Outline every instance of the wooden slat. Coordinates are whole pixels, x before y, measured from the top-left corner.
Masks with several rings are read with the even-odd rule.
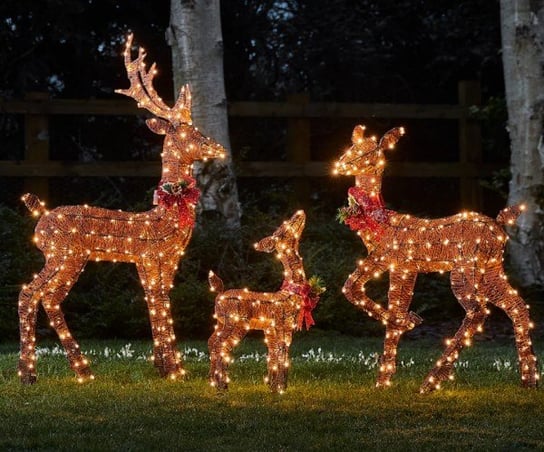
[[[18,114],[40,114],[55,115],[59,114],[74,115],[145,115],[145,110],[139,109],[136,105],[134,101],[121,99],[52,99],[37,101],[39,100],[10,100],[8,101],[0,99],[0,112]]]
[[[228,108],[229,115],[235,117],[324,118],[364,118],[375,117],[379,118],[458,119],[466,117],[468,113],[466,108],[455,105],[421,105],[415,104],[361,103],[324,103],[316,102],[305,104],[301,104],[286,102],[231,102]],[[6,113],[21,114],[73,115],[77,114],[86,115],[145,115],[147,111],[137,108],[134,101],[121,99],[57,99],[35,100],[0,100],[0,112]]]
[[[322,118],[367,118],[371,117],[384,118],[393,118],[442,119],[458,119],[467,116],[467,110],[456,105],[429,105],[373,103],[369,104],[357,103],[325,103],[313,102],[305,105],[292,103],[268,102],[234,102],[229,105],[229,115],[236,117],[276,117],[287,118],[291,117]]]
[[[160,177],[160,161],[139,161],[99,162],[87,163],[52,161],[40,163],[8,161],[0,161],[0,176],[5,177],[113,177],[117,176],[130,177]],[[492,172],[498,169],[497,165],[482,165],[476,166],[468,163],[450,162],[435,163],[431,162],[390,162],[386,168],[385,176],[405,177],[440,178],[457,178],[461,177],[476,178],[491,176]],[[332,175],[332,163],[315,161],[303,163],[297,163],[276,161],[266,162],[235,162],[235,171],[238,177],[323,177]]]

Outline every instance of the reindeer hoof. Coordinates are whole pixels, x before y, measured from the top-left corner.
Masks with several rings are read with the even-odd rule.
[[[270,390],[272,393],[281,394],[285,392],[286,388],[286,386],[279,384],[277,385],[269,385]]]
[[[435,390],[440,388],[439,384],[437,385],[430,381],[429,382],[428,377],[420,387],[419,392],[421,394],[427,394],[432,392]]]
[[[28,374],[26,375],[20,375],[20,380],[22,384],[26,385],[30,385],[35,384],[37,380],[37,376],[36,375]]]
[[[453,366],[451,363],[447,363],[436,367],[431,370],[423,383],[420,388],[420,393],[428,393],[441,388],[441,382],[447,380],[453,380]]]
[[[35,372],[35,368],[33,369],[29,368],[27,363],[23,360],[20,360],[18,364],[17,371],[20,380],[22,384],[27,385],[35,384],[37,380],[37,376]]]
[[[521,382],[522,387],[530,389],[534,389],[538,388],[539,384],[538,383],[538,376],[536,373],[535,375],[529,376],[522,378],[522,384]]]
[[[414,312],[412,311],[411,310],[408,314],[409,321],[411,325],[411,329],[419,325],[423,322],[423,318]]]
[[[179,368],[175,370],[169,372],[163,377],[173,381],[176,380],[182,380],[184,379],[186,374],[185,370]]]
[[[396,370],[396,366],[395,362],[390,360],[386,360],[385,356],[381,354],[379,361],[379,373],[376,385],[377,388],[389,388],[391,385],[391,377],[395,374]]]
[[[76,375],[78,383],[84,383],[93,380],[95,378],[90,368],[88,367],[84,367],[82,368],[78,368],[76,372]]]
[[[217,389],[218,392],[224,392],[228,390],[228,383],[222,380],[210,379],[210,384]]]

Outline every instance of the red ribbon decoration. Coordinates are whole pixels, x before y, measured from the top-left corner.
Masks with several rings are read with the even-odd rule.
[[[301,284],[291,283],[284,281],[280,290],[284,290],[300,296],[303,298],[303,304],[299,312],[297,319],[297,329],[301,331],[303,322],[305,325],[307,330],[316,323],[315,322],[311,313],[316,306],[319,300],[319,295],[312,294],[312,289],[309,283]]]
[[[189,207],[197,204],[200,196],[200,190],[196,186],[195,178],[189,177],[177,183],[169,183],[173,188],[173,192],[166,191],[165,188],[166,183],[160,182],[157,192],[158,204],[168,209],[175,205],[178,207],[178,223],[180,228],[187,227],[193,227],[195,222],[194,211]],[[186,183],[186,185],[182,187],[182,183]]]
[[[348,193],[355,201],[357,205],[356,213],[349,216],[345,219],[345,223],[354,231],[365,229],[370,229],[378,238],[383,232],[382,225],[388,222],[390,213],[385,208],[382,195],[370,196],[364,190],[358,187],[352,187],[348,189]]]

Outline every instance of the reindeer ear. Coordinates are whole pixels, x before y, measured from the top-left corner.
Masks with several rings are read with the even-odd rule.
[[[167,121],[160,118],[152,118],[146,120],[146,123],[149,129],[155,133],[161,135],[165,135],[167,132],[169,125]]]
[[[379,146],[382,149],[393,149],[398,140],[404,135],[405,131],[403,127],[396,127],[386,132],[382,138],[380,139]]]
[[[352,135],[352,142],[355,146],[355,144],[360,144],[364,138],[364,136],[365,126],[361,125],[357,125],[354,129]]]

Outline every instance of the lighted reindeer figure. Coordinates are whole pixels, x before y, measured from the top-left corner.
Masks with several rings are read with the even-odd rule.
[[[211,384],[221,391],[227,389],[229,381],[227,369],[231,360],[231,351],[245,336],[251,330],[263,330],[268,351],[267,365],[268,369],[267,382],[272,392],[282,392],[286,389],[289,363],[288,355],[294,329],[301,328],[304,322],[307,328],[314,324],[311,312],[318,302],[319,296],[326,288],[321,287],[318,278],[306,279],[302,259],[299,253],[299,240],[305,225],[305,213],[299,210],[289,220],[284,222],[272,235],[261,240],[254,245],[256,250],[269,253],[275,252],[284,268],[284,280],[280,290],[276,292],[253,292],[246,289],[233,289],[224,291],[223,281],[211,271],[209,281],[212,291],[217,292],[214,317],[218,320],[215,330],[208,342],[211,364],[209,377]]]
[[[374,137],[364,137],[364,126],[356,126],[352,136],[352,145],[335,164],[334,173],[355,177],[355,186],[349,189],[349,206],[340,210],[340,216],[361,238],[369,254],[346,281],[342,291],[350,302],[382,322],[386,329],[384,352],[381,358],[377,386],[389,386],[391,377],[396,372],[396,356],[399,339],[403,333],[413,328],[423,320],[414,313],[408,311],[418,273],[439,272],[450,272],[452,291],[467,313],[462,324],[452,339],[446,341],[446,349],[419,389],[423,393],[438,389],[442,381],[453,378],[453,365],[463,347],[470,345],[472,336],[481,329],[488,314],[487,304],[491,303],[504,310],[513,322],[520,367],[522,386],[535,388],[539,377],[536,358],[533,352],[529,331],[533,327],[526,304],[508,282],[502,266],[504,249],[507,238],[504,225],[512,225],[522,210],[522,206],[509,207],[500,212],[496,220],[474,212],[467,212],[440,219],[423,219],[385,209],[381,194],[381,185],[385,162],[384,151],[391,149],[404,133],[402,127],[389,130],[378,142]],[[366,282],[388,271],[390,282],[387,309],[376,303],[365,294]]]
[[[165,136],[162,154],[162,178],[156,193],[158,206],[147,212],[137,213],[110,210],[83,205],[61,206],[49,212],[35,195],[27,194],[22,199],[34,215],[41,217],[36,226],[34,241],[45,257],[45,266],[29,285],[24,286],[19,296],[20,342],[21,349],[18,372],[23,383],[33,383],[36,379],[35,333],[37,310],[41,303],[67,354],[70,365],[81,382],[93,377],[86,358],[82,354],[65,321],[60,305],[89,260],[135,263],[144,290],[152,329],[154,363],[161,376],[174,379],[184,374],[181,362],[181,355],[177,352],[169,296],[178,263],[191,237],[199,192],[192,177],[192,165],[194,161],[225,157],[225,149],[199,132],[191,123],[191,98],[188,86],[183,87],[174,108],[167,107],[157,95],[152,85],[155,69],[154,64],[148,72],[144,62],[145,52],[140,48],[137,59],[131,60],[132,36],[128,36],[124,57],[130,88],[117,91],[136,100],[139,106],[151,112],[155,117],[145,122],[152,131]]]

